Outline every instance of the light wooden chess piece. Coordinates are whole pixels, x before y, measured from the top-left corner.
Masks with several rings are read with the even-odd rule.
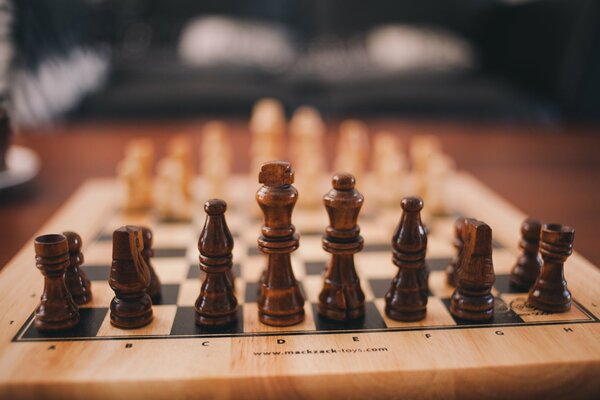
[[[383,131],[374,136],[373,154],[372,163],[376,186],[373,191],[380,206],[398,208],[407,191],[407,162],[399,138],[390,132]]]
[[[184,190],[184,176],[185,172],[182,163],[178,159],[171,157],[166,157],[160,161],[157,167],[157,174],[155,186],[156,190],[155,195],[155,209],[160,219],[171,220],[187,220],[191,219],[191,205],[188,197]]]
[[[250,121],[249,128],[251,135],[251,151],[252,159],[251,166],[255,167],[258,166],[258,170],[254,171],[257,175],[263,162],[283,158],[283,141],[286,128],[286,119],[283,105],[278,100],[271,98],[265,98],[260,100],[254,105]]]
[[[227,199],[227,181],[230,174],[231,164],[231,144],[227,125],[220,121],[210,121],[203,127],[201,167],[202,174],[205,179],[206,188],[204,192],[203,196],[209,198],[220,198]]]
[[[167,146],[167,153],[170,158],[178,161],[181,165],[183,173],[181,182],[182,186],[181,190],[189,200],[192,198],[191,184],[194,174],[191,150],[192,146],[189,139],[183,136],[177,136],[170,140]]]
[[[290,123],[291,149],[296,171],[295,179],[296,185],[301,195],[298,202],[298,208],[303,209],[311,209],[320,208],[322,194],[327,188],[326,182],[322,178],[326,167],[323,149],[324,145],[325,126],[319,112],[314,107],[304,106],[297,109],[294,114]]]
[[[334,169],[337,171],[345,171],[355,176],[357,188],[361,186],[362,179],[365,173],[368,156],[369,148],[368,128],[363,122],[351,119],[342,122],[340,126],[336,158],[335,157]]]
[[[145,210],[152,206],[152,168],[154,149],[151,141],[143,139],[139,139],[130,142],[126,148],[125,158],[117,165],[117,173],[124,190],[122,202],[122,206],[123,210],[128,212]]]

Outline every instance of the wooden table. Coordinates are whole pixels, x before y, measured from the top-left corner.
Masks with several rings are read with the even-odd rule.
[[[470,172],[491,188],[524,212],[547,221],[569,224],[576,229],[575,249],[596,265],[600,265],[600,160],[600,129],[596,128],[445,122],[417,122],[387,119],[375,119],[367,121],[373,131],[386,129],[401,136],[407,145],[410,137],[415,134],[439,134],[445,149],[456,161],[459,168]],[[159,158],[163,153],[162,145],[174,134],[190,135],[198,144],[204,119],[198,121],[86,123],[21,130],[13,142],[34,149],[41,157],[42,171],[32,184],[18,190],[0,193],[0,219],[2,226],[0,233],[0,265],[4,265],[38,230],[42,223],[48,219],[86,178],[100,176],[114,176],[116,163],[122,158],[124,144],[133,137],[149,136],[157,142]],[[235,155],[233,169],[237,172],[248,171],[249,137],[245,120],[231,120]],[[328,151],[333,154],[336,123],[330,123],[327,141]],[[486,220],[486,215],[476,217]]]

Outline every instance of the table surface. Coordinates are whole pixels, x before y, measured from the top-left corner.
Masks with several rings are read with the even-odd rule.
[[[385,130],[399,134],[407,148],[411,136],[418,134],[437,134],[442,141],[445,151],[455,159],[458,168],[469,172],[525,213],[549,222],[558,222],[573,226],[577,232],[574,245],[576,250],[596,265],[600,265],[600,191],[600,127],[587,127],[432,121],[411,121],[379,118],[366,120],[373,132]],[[164,154],[164,145],[172,135],[181,134],[191,137],[199,150],[202,127],[206,120],[139,122],[90,122],[20,130],[12,142],[33,149],[41,158],[42,168],[39,176],[27,186],[7,192],[0,192],[0,242],[0,266],[5,265],[10,259],[39,229],[44,222],[63,204],[82,182],[91,177],[114,176],[117,162],[122,158],[125,143],[135,137],[149,137],[156,141],[158,158]],[[241,119],[229,120],[234,150],[233,172],[247,172],[249,168],[249,136],[246,121]],[[326,148],[331,155],[334,151],[336,121],[328,124]],[[486,221],[486,216],[476,216],[481,220]]]

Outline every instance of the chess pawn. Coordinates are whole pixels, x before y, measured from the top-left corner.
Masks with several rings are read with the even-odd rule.
[[[268,160],[277,159],[282,156],[283,142],[283,136],[285,132],[286,124],[285,112],[282,104],[278,100],[270,98],[263,98],[254,105],[249,126],[252,137],[251,148],[251,152],[253,159]]]
[[[210,121],[203,127],[202,146],[201,170],[208,187],[206,191],[212,197],[224,198],[227,197],[227,184],[231,166],[231,147],[227,125],[220,121]]]
[[[450,312],[458,318],[473,321],[484,321],[493,318],[494,300],[491,290],[495,280],[492,257],[492,231],[488,225],[480,221],[468,219],[466,224],[467,238],[460,258],[456,282],[457,286],[451,298]]]
[[[261,229],[261,235],[258,239],[258,247],[267,257],[267,268],[264,279],[261,283],[261,289],[258,302],[259,320],[267,325],[282,326],[294,325],[303,321],[305,316],[304,309],[304,297],[295,278],[291,265],[290,254],[299,247],[299,238],[291,221],[292,212],[298,198],[298,192],[292,185],[294,178],[294,173],[289,163],[285,161],[272,161],[263,165],[259,177],[259,181],[263,186],[256,192],[256,199],[264,215],[264,224]]]
[[[166,157],[159,162],[157,169],[155,204],[156,211],[160,218],[167,220],[185,221],[191,219],[191,206],[188,198],[183,190],[184,172],[182,164],[172,157]]]
[[[426,290],[426,283],[422,281],[427,278],[425,259],[427,244],[427,235],[420,218],[420,212],[423,207],[423,201],[416,197],[406,197],[402,201],[403,214],[392,240],[393,252],[393,262],[399,269],[385,297],[386,303],[385,311],[387,316],[397,321],[417,321],[425,318],[428,299],[428,294]]]
[[[152,247],[153,243],[153,234],[151,230],[147,227],[140,227],[142,231],[143,245],[142,256],[147,265],[150,276],[150,284],[147,290],[147,292],[151,299],[153,304],[158,304],[161,300],[162,294],[161,285],[160,281],[151,263],[150,258],[154,256],[154,251]]]
[[[181,191],[188,200],[192,198],[191,183],[194,174],[191,150],[192,146],[189,140],[183,136],[177,136],[169,141],[167,153],[171,159],[176,160],[181,166],[182,172],[181,187]]]
[[[455,255],[445,269],[446,275],[447,284],[451,286],[456,286],[456,280],[458,264],[459,262],[461,253],[464,247],[464,233],[466,222],[465,218],[460,217],[455,220],[454,226],[454,238],[453,245],[455,249]]]
[[[65,330],[73,327],[78,324],[80,317],[78,307],[73,300],[66,286],[64,276],[70,261],[68,243],[64,235],[52,234],[36,237],[34,247],[36,258],[36,266],[44,276],[44,287],[39,304],[35,311],[34,327],[41,331],[46,332]]]
[[[151,280],[149,269],[142,256],[143,242],[142,229],[135,226],[125,226],[113,231],[113,259],[109,279],[109,285],[116,293],[110,305],[110,319],[112,324],[119,328],[127,329],[140,328],[150,323],[153,318],[151,299],[147,292]]]
[[[340,132],[337,149],[337,155],[334,164],[334,168],[338,171],[347,171],[353,174],[359,183],[366,169],[369,147],[368,128],[363,122],[356,120],[345,120],[340,126]]]
[[[398,205],[402,198],[402,194],[405,189],[406,181],[406,161],[398,137],[388,132],[380,132],[374,137],[373,156],[372,160],[377,186],[377,188],[385,188],[385,190],[376,190],[374,193],[379,205],[383,207],[394,207]]]
[[[528,302],[531,306],[546,312],[565,312],[570,310],[572,302],[571,295],[564,277],[564,263],[568,257],[572,254],[573,249],[574,229],[565,225],[553,224],[544,224],[541,233],[541,255],[543,262],[540,273],[529,293]]]
[[[323,288],[319,296],[318,313],[327,318],[340,321],[364,317],[365,311],[365,297],[360,285],[360,281],[355,269],[354,260],[354,254],[362,250],[364,242],[357,224],[357,220],[364,198],[355,188],[355,178],[349,174],[338,174],[333,177],[332,182],[333,189],[328,192],[323,198],[330,222],[322,241],[323,249],[332,254],[325,277]]]
[[[202,284],[200,293],[195,304],[195,319],[197,324],[201,326],[221,326],[233,323],[237,318],[238,303],[233,291],[233,287],[228,275],[232,267],[232,252],[234,244],[232,236],[227,226],[224,214],[227,206],[223,200],[217,199],[211,199],[205,203],[204,208],[207,215],[204,226],[198,242],[200,269],[205,272],[205,279]]]
[[[84,262],[84,257],[81,251],[82,243],[81,237],[76,232],[63,232],[63,235],[66,237],[69,249],[70,261],[65,273],[65,283],[75,303],[81,305],[89,302],[92,298],[91,283],[86,274],[80,267]]]
[[[521,239],[519,243],[521,254],[511,272],[510,277],[510,285],[519,289],[529,290],[537,278],[541,270],[542,260],[539,254],[539,247],[542,222],[528,217],[521,225]]]

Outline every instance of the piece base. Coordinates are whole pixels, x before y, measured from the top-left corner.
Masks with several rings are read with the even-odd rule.
[[[304,321],[305,315],[303,308],[300,312],[289,315],[281,316],[269,315],[259,311],[259,321],[267,325],[274,326],[289,326],[298,324]]]

